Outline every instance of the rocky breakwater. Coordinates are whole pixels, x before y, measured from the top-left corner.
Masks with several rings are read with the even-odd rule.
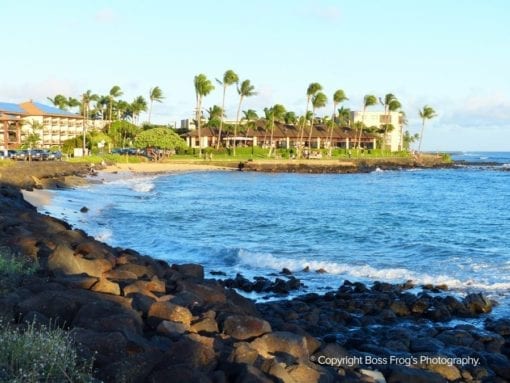
[[[31,258],[39,267],[34,274],[20,278],[11,289],[0,296],[0,313],[11,325],[22,327],[27,323],[52,323],[69,330],[82,356],[93,358],[97,379],[108,382],[418,382],[470,381],[502,382],[510,379],[509,351],[510,321],[487,321],[484,329],[464,325],[451,327],[440,322],[456,316],[473,316],[490,311],[491,302],[476,294],[460,300],[450,297],[411,294],[402,286],[378,284],[371,288],[358,284],[346,283],[336,291],[324,295],[308,294],[292,300],[257,305],[216,280],[204,278],[204,270],[199,264],[171,265],[128,249],[110,247],[59,220],[40,214],[24,200],[18,189],[0,184],[0,245],[7,246],[20,256]],[[478,358],[476,367],[470,358],[465,365],[457,356]],[[423,354],[444,359],[413,360]]]
[[[377,170],[399,170],[413,168],[441,168],[454,166],[450,161],[439,156],[422,154],[420,157],[413,158],[409,157],[381,158],[360,157],[347,160],[262,160],[242,162],[238,164],[238,169],[244,171],[251,171],[281,173],[336,173],[340,174],[357,173],[368,173]]]

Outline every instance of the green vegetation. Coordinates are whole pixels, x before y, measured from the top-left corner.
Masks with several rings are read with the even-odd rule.
[[[26,275],[31,274],[35,271],[36,267],[33,262],[29,259],[25,257],[20,256],[14,252],[9,248],[4,246],[0,246],[0,275],[6,276],[4,275],[17,274]]]
[[[92,376],[92,361],[84,361],[78,356],[74,343],[69,334],[59,328],[37,326],[34,322],[22,330],[0,322],[0,369],[0,380],[7,382],[31,383],[42,382],[91,382],[95,381]]]
[[[152,147],[164,149],[184,149],[187,147],[185,141],[174,132],[170,129],[164,128],[155,128],[153,129],[145,130],[137,135],[134,141],[134,146],[141,149],[149,147]]]

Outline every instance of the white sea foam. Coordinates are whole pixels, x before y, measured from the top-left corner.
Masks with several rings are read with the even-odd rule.
[[[158,177],[134,177],[127,179],[117,179],[105,182],[105,184],[122,186],[130,189],[136,192],[141,193],[146,193],[152,191],[155,187],[154,180]]]
[[[105,229],[101,231],[94,237],[98,240],[102,242],[106,242],[111,239],[113,234],[111,230],[107,229]]]
[[[499,291],[510,291],[510,282],[500,282],[492,283],[483,281],[469,280],[462,280],[453,276],[443,274],[433,275],[403,268],[377,268],[367,264],[363,265],[356,265],[341,263],[322,261],[314,261],[284,258],[276,257],[271,254],[259,253],[252,253],[241,249],[238,256],[241,265],[257,268],[279,270],[285,267],[294,272],[302,271],[306,266],[312,271],[323,269],[329,274],[345,276],[346,279],[351,279],[369,282],[370,281],[378,281],[394,283],[400,283],[411,279],[415,284],[420,285],[430,284],[435,285],[445,284],[451,289],[463,291],[476,290]]]

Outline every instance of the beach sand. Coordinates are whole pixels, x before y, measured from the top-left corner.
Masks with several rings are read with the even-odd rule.
[[[147,173],[157,173],[178,172],[201,171],[216,171],[235,170],[231,167],[227,167],[207,164],[181,163],[159,163],[152,162],[148,163],[118,163],[114,165],[108,166],[104,169],[101,170],[101,172],[111,173],[118,172]]]
[[[21,190],[24,199],[35,207],[39,208],[43,206],[48,205],[51,201],[51,193],[47,190],[33,189],[33,191]]]

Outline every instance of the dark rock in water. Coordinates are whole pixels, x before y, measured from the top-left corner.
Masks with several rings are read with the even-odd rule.
[[[319,268],[321,269],[317,269],[316,272],[316,273],[323,274],[328,272],[323,268]]]
[[[172,268],[176,270],[182,274],[188,277],[191,277],[196,278],[202,280],[204,279],[204,269],[202,265],[196,264],[182,264],[180,265],[172,265]]]
[[[292,272],[287,268],[283,268],[280,273],[284,275],[292,275]]]
[[[307,266],[301,271],[305,272],[309,272],[310,271],[310,267],[308,266]]]
[[[84,206],[84,208],[83,206],[80,210],[80,212],[85,213],[89,211],[89,209],[88,208]]]
[[[492,311],[492,302],[486,297],[480,293],[474,293],[467,295],[464,301],[467,308],[471,314],[487,313]]]
[[[225,272],[221,271],[210,271],[210,274],[216,276],[226,276],[227,274]]]
[[[492,320],[488,319],[485,324],[485,326],[487,330],[492,331],[502,336],[510,336],[510,319],[504,319]]]

